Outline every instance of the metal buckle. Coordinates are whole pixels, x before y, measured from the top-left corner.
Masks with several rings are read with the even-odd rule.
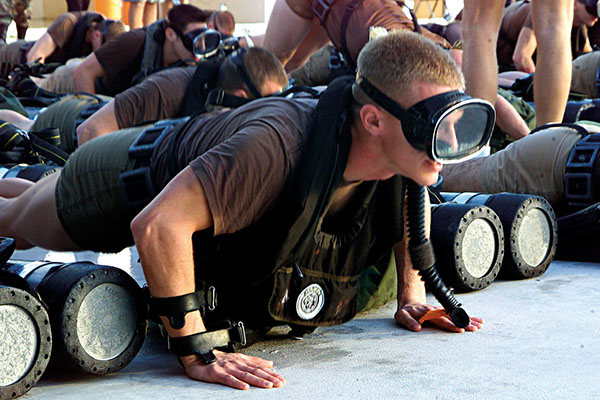
[[[208,304],[208,308],[210,311],[214,311],[216,307],[216,289],[214,286],[210,286],[208,290],[207,297]]]
[[[245,329],[244,325],[242,321],[238,321],[237,326],[238,332],[240,339],[240,344],[242,347],[246,345],[247,344],[247,340],[246,336]]]
[[[215,88],[210,91],[207,97],[205,104],[205,106],[210,105],[222,105],[224,98],[225,92],[221,89],[219,89]]]
[[[592,181],[592,177],[591,173],[574,173],[570,172],[565,174],[565,197],[569,200],[593,201]]]
[[[331,70],[343,68],[345,68],[348,64],[343,55],[341,52],[334,48],[331,53],[329,58],[328,65]]]
[[[213,354],[213,350],[208,350],[210,351],[204,352],[206,353],[198,352],[193,353],[198,356],[202,359],[205,364],[211,364],[217,361],[217,359],[214,353]]]
[[[324,23],[327,17],[330,10],[330,6],[337,0],[331,0],[330,2],[326,0],[317,0],[313,1],[312,9],[313,13],[317,16],[322,23]]]

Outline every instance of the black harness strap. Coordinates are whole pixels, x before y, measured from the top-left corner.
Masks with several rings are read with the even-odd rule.
[[[50,161],[54,162],[56,165],[63,166],[68,158],[68,154],[61,149],[45,140],[39,137],[34,133],[21,130],[5,122],[0,127],[0,150],[4,152],[10,151],[19,146],[23,147],[26,152],[30,151],[36,156],[41,156],[39,162]]]
[[[88,29],[91,28],[94,22],[98,23],[105,19],[100,13],[89,12],[80,18],[75,25],[70,39],[64,49],[64,54],[61,61],[63,64],[69,59],[81,56],[81,52],[85,41],[85,37]]]
[[[341,47],[339,50],[346,58],[347,61],[355,67],[355,60],[352,59],[347,49],[347,38],[346,40],[347,33],[347,29],[350,18],[354,11],[356,7],[363,0],[353,0],[346,5],[345,13],[344,13],[341,25]]]
[[[216,348],[228,351],[235,351],[237,345],[245,346],[247,341],[243,322],[234,322],[227,320],[223,322],[227,325],[221,329],[203,332],[187,336],[172,338],[168,336],[168,348],[178,356],[195,355],[199,356],[207,365],[216,361],[216,357],[212,350]]]
[[[236,108],[246,104],[252,101],[254,99],[251,99],[240,97],[226,93],[223,89],[217,88],[213,88],[208,94],[206,99],[205,108],[210,105],[217,106],[221,106],[231,108]]]
[[[206,290],[203,288],[193,293],[177,296],[160,298],[151,296],[149,302],[149,311],[151,315],[161,316],[165,316],[169,318],[170,325],[175,329],[182,329],[185,325],[185,317],[187,313],[198,310],[204,315],[207,307],[210,310],[214,310],[216,306],[216,292],[215,288],[211,286]]]
[[[571,151],[566,165],[564,178],[565,196],[570,207],[581,208],[586,207],[598,201],[598,194],[600,190],[597,186],[598,179],[597,166],[600,159],[600,134],[587,134],[586,130],[587,135],[577,142]]]

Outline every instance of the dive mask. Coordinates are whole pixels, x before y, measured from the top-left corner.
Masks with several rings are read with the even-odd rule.
[[[493,106],[485,100],[472,98],[461,91],[452,91],[433,96],[418,103],[406,110],[374,86],[365,77],[361,77],[356,81],[360,88],[376,103],[400,121],[405,138],[413,148],[426,152],[430,159],[444,164],[457,163],[476,156],[485,147],[491,136],[495,121],[495,112]]]
[[[219,50],[221,42],[221,36],[219,32],[208,28],[199,28],[185,34],[179,31],[174,29],[181,39],[185,48],[197,57],[205,59],[209,58],[215,55]]]

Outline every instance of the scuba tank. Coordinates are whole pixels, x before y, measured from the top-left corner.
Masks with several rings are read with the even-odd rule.
[[[38,294],[24,279],[17,275],[4,270],[0,269],[0,355],[0,398],[5,399],[18,397],[29,391],[38,382],[48,365],[52,348],[52,335],[49,316],[45,305]],[[9,238],[0,238],[0,261],[5,261],[3,256],[12,254],[15,246],[14,240]]]
[[[430,235],[437,260],[437,268],[444,282],[461,292],[467,292],[483,289],[490,285],[496,278],[500,270],[504,254],[504,233],[498,215],[488,207],[482,206],[451,203],[431,204],[431,231]]]
[[[556,252],[558,231],[556,217],[550,204],[543,198],[539,196],[509,193],[489,194],[481,194],[465,192],[461,194],[455,193],[441,193],[446,200],[458,203],[488,206],[498,214],[504,230],[505,242],[505,256],[501,271],[501,276],[514,279],[521,279],[535,277],[544,273],[554,258]]]
[[[123,271],[117,268],[85,262],[63,263],[40,261],[23,261],[9,260],[3,268],[24,278],[40,295],[47,305],[54,339],[52,363],[64,367],[68,367],[99,375],[120,370],[131,362],[140,349],[144,341],[147,327],[146,312],[147,307],[146,296],[133,278]]]

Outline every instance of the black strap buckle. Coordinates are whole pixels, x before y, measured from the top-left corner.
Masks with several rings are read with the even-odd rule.
[[[336,48],[334,48],[331,53],[329,58],[328,65],[331,70],[346,68],[348,64],[342,52],[341,52]]]
[[[312,10],[314,14],[318,17],[322,24],[325,24],[326,19],[330,10],[330,7],[334,4],[336,0],[314,0],[312,6]]]
[[[222,89],[215,88],[210,91],[207,96],[205,104],[208,105],[214,105],[218,106],[222,105],[225,93]]]
[[[171,129],[173,125],[171,123],[158,126],[153,126],[146,128],[129,148],[129,156],[136,159],[138,163],[142,161],[145,165],[149,165],[150,158],[155,148]]]
[[[600,153],[600,134],[593,134],[585,137],[576,144],[571,151],[566,166],[566,171],[564,180],[565,188],[565,196],[570,206],[577,207],[585,207],[595,202],[595,196],[593,184],[594,165]]]
[[[222,89],[215,88],[210,91],[206,97],[205,106],[206,110],[210,106],[221,106],[231,108],[236,108],[249,103],[252,99],[240,97],[230,94],[225,93]]]
[[[185,325],[185,318],[186,314],[192,311],[199,310],[202,316],[204,316],[206,306],[211,311],[216,308],[216,288],[212,286],[206,290],[202,289],[195,292],[179,296],[159,298],[157,297],[150,297],[149,302],[149,311],[152,315],[168,317],[171,327],[175,329],[182,329]]]
[[[173,352],[178,356],[198,355],[207,365],[216,361],[216,357],[213,352],[214,349],[229,351],[236,351],[238,345],[245,346],[247,342],[244,324],[241,321],[237,322],[227,320],[222,322],[221,329],[207,331],[187,336],[171,338],[167,336],[167,345],[169,350]]]
[[[129,208],[131,210],[135,212],[141,207],[145,207],[155,196],[155,192],[154,185],[150,168],[146,166],[121,173],[119,177],[120,188],[125,202]]]

